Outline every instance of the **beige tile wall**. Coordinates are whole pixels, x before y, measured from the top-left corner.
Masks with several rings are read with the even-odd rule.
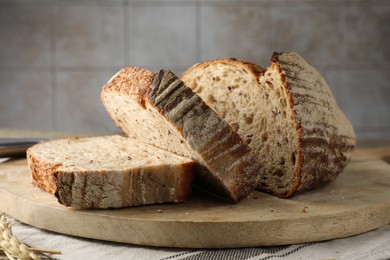
[[[0,0],[0,127],[11,127],[86,132],[117,132],[100,101],[100,91],[105,82],[122,67],[128,65],[142,66],[155,70],[164,67],[180,74],[188,67],[203,60],[224,57],[233,57],[258,63],[263,66],[269,65],[269,59],[273,51],[297,51],[322,72],[332,89],[340,106],[352,122],[360,138],[390,138],[390,1],[386,0],[218,0],[118,0],[100,1]]]

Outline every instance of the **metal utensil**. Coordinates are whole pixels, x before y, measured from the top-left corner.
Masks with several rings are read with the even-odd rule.
[[[41,142],[46,140],[47,139],[39,138],[0,138],[0,157],[4,157],[19,156],[25,155],[26,150],[33,145]]]

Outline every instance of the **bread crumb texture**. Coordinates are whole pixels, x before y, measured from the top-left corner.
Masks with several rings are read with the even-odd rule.
[[[352,126],[338,107],[329,87],[321,75],[301,57],[295,53],[275,53],[272,58],[272,65],[266,69],[261,68],[253,64],[232,59],[222,59],[203,62],[188,69],[182,76],[183,82],[202,98],[217,114],[227,121],[230,125],[250,147],[257,160],[263,165],[258,189],[283,197],[289,197],[301,191],[311,189],[329,182],[337,176],[350,160],[352,151],[355,144],[355,136]]]
[[[133,68],[125,68],[104,87],[102,93],[102,100],[114,122],[121,128],[125,135],[152,145],[195,160],[198,164],[196,178],[198,184],[211,192],[230,199],[234,201],[238,201],[245,197],[256,186],[258,166],[247,145],[235,131],[188,87],[183,84],[176,75],[164,69],[157,73],[150,85],[146,84],[142,87],[143,91],[131,90],[136,84],[145,84],[137,79],[138,71]]]
[[[101,137],[60,139],[39,144],[32,147],[27,152],[29,165],[32,171],[34,184],[56,195],[61,204],[78,208],[115,208],[153,203],[185,201],[189,198],[192,183],[194,162],[190,159],[145,144],[140,141],[120,136],[103,136]]]

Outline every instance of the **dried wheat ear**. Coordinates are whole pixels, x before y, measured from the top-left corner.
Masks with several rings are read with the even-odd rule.
[[[61,251],[55,250],[42,249],[34,248],[29,247],[23,243],[20,239],[18,239],[12,231],[11,226],[6,217],[4,213],[0,212],[0,250],[10,259],[41,259],[41,257],[47,257],[43,254],[61,254]],[[0,256],[1,259],[1,253]]]

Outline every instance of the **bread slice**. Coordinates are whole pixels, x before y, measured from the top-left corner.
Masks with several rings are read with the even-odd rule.
[[[139,141],[117,135],[109,136],[62,139],[44,142],[29,148],[27,152],[27,160],[32,173],[33,184],[55,195],[60,203],[66,206],[78,208],[118,208],[155,203],[187,201],[190,197],[194,170],[194,161],[143,143]]]
[[[182,80],[237,131],[251,148],[259,161],[263,164],[262,175],[258,188],[281,197],[289,197],[300,192],[311,189],[332,181],[343,169],[349,161],[356,142],[354,131],[351,124],[338,107],[329,87],[320,73],[296,53],[274,53],[272,57],[272,65],[266,70],[254,64],[231,59],[223,59],[204,62],[188,69],[182,76]]]
[[[244,198],[255,188],[259,178],[259,170],[260,166],[255,160],[248,146],[233,129],[196,95],[171,72],[167,70],[160,70],[157,75],[145,69],[134,67],[128,67],[117,73],[102,90],[102,100],[109,114],[120,129],[128,136],[180,155],[192,158],[198,162],[195,177],[196,185],[218,196],[237,202]]]

